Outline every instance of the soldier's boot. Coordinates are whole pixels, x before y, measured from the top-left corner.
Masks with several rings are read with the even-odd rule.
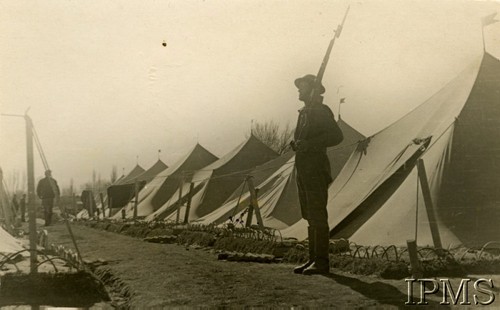
[[[308,230],[309,254],[308,261],[305,263],[301,265],[294,268],[293,272],[296,274],[302,274],[304,270],[313,264],[316,256],[315,253],[316,248],[315,247],[315,231],[314,227],[309,226]]]
[[[48,226],[50,225],[50,221],[48,211],[46,210],[44,210],[44,226]]]
[[[315,248],[316,256],[313,264],[303,270],[302,274],[306,275],[323,274],[329,274],[329,227],[317,227],[315,231]]]

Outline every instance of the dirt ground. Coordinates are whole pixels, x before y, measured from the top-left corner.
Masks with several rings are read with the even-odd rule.
[[[328,276],[306,276],[292,274],[293,265],[283,264],[265,264],[219,261],[213,252],[172,244],[147,243],[135,238],[98,230],[79,225],[71,225],[84,260],[104,260],[109,263],[105,267],[110,269],[113,274],[127,284],[132,294],[128,305],[134,308],[161,307],[189,308],[194,307],[239,307],[334,308],[371,308],[380,309],[404,307],[407,296],[407,285],[404,280],[385,280],[374,277],[352,275],[335,270]],[[74,249],[65,224],[59,223],[45,228],[49,233],[49,243],[53,243]],[[439,305],[440,298],[433,295],[430,299],[430,306],[441,308],[446,307]]]

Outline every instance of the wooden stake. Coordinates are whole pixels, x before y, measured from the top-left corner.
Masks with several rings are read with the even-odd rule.
[[[134,211],[133,209],[133,219],[136,220],[137,216],[138,199],[139,187],[139,183],[137,179],[135,181],[134,191],[135,189]]]
[[[250,175],[247,179],[249,189],[251,197],[251,206],[254,212],[255,212],[256,218],[258,222],[259,227],[263,229],[264,228],[263,221],[261,216],[260,209],[258,203],[258,199],[257,192],[254,186],[253,181],[251,176]],[[250,225],[251,223],[251,217],[250,219]],[[247,224],[248,226],[248,221]]]
[[[113,206],[112,203],[112,197],[109,196],[109,193],[108,195],[108,203],[109,215],[108,217],[112,216],[111,215],[111,211]]]
[[[437,216],[432,200],[429,186],[424,163],[423,159],[419,159],[417,163],[418,173],[418,177],[421,185],[422,191],[423,196],[428,218],[434,246],[436,249],[441,250],[442,246],[440,235],[437,223]]]
[[[74,213],[75,211],[75,215],[77,213],[76,198],[76,197],[75,193],[72,193],[72,208]]]
[[[37,273],[37,231],[36,220],[35,189],[34,167],[33,144],[33,135],[32,122],[31,118],[27,115],[25,115],[26,130],[27,160],[28,191],[28,196],[27,194],[28,201],[27,201],[29,217],[29,233],[30,255],[30,272],[34,274]]]
[[[253,219],[253,215],[254,209],[251,201],[249,205],[247,213],[247,217],[245,225],[245,227],[251,227],[251,224]]]
[[[407,240],[408,254],[409,252],[410,260],[412,277],[415,279],[421,279],[423,276],[423,274],[420,262],[418,256],[416,241],[414,240]]]
[[[89,198],[89,219],[93,219],[94,217],[94,209],[93,207],[95,200],[94,201],[93,191],[90,191]]]
[[[72,241],[78,256],[79,261],[83,264],[83,260],[75,238],[71,228],[66,210],[67,209],[59,206],[59,208],[62,214],[65,221],[66,226]]]
[[[190,206],[191,208],[192,193],[194,188],[194,184],[192,181],[190,184],[189,194],[188,192],[188,199],[185,214],[184,220],[184,224],[188,224],[189,218]]]
[[[105,214],[105,207],[103,195],[102,193],[99,193],[101,204],[102,205],[103,219],[106,217]]]
[[[182,191],[184,180],[184,176],[182,173],[181,177],[179,190],[178,207],[176,217],[176,223],[179,223],[180,219],[180,210],[182,206]]]

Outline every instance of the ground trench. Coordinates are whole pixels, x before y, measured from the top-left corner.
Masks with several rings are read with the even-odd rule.
[[[1,277],[0,294],[0,306],[9,306],[20,305],[62,307],[79,307],[88,308],[100,303],[112,302],[103,283],[95,278],[93,274],[83,271],[76,272],[40,273],[29,274],[21,273],[8,273]]]

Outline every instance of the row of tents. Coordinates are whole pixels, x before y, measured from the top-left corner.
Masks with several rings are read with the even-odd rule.
[[[13,206],[11,203],[11,198],[6,188],[7,188],[5,182],[3,178],[3,173],[0,167],[0,254],[15,253],[23,250],[22,244],[7,231],[13,231],[13,227],[15,223],[15,210],[13,210]],[[0,262],[2,259],[4,255],[0,255]]]
[[[483,244],[499,238],[500,202],[500,140],[496,137],[500,131],[500,61],[485,51],[480,57],[464,67],[463,71],[411,112],[379,132],[367,138],[339,118],[338,123],[345,135],[343,143],[328,150],[334,180],[329,189],[328,212],[332,238],[344,238],[362,245],[405,245],[408,239],[416,239],[419,245],[433,245],[432,224],[436,224],[443,246]],[[258,201],[264,225],[280,230],[282,237],[307,238],[307,223],[300,218],[294,168],[294,153],[288,153],[280,156],[251,135],[247,140],[220,159],[198,144],[173,166],[168,167],[160,161],[146,171],[138,166],[108,188],[106,204],[121,212],[106,215],[115,219],[134,218],[134,202],[137,198],[136,216],[148,221],[161,220],[208,224],[219,224],[243,220],[250,200],[248,185],[245,181],[249,174],[258,191]],[[426,208],[417,166],[420,159],[424,163],[433,209]],[[140,182],[140,193],[135,197],[136,180]]]

